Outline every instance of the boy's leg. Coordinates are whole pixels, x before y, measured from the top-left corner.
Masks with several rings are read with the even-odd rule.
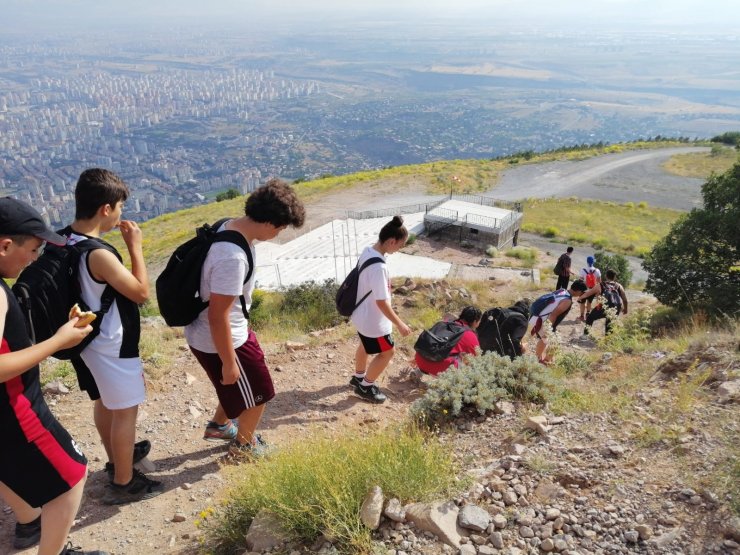
[[[365,380],[368,382],[375,382],[390,362],[394,355],[395,350],[393,347],[392,349],[376,354],[370,362],[365,375]]]
[[[93,414],[94,418],[94,422],[109,461],[113,462],[113,453],[111,445],[111,432],[113,416],[111,411],[104,406],[101,399],[97,398],[94,402]]]
[[[0,496],[14,512],[17,522],[21,524],[26,524],[32,522],[41,515],[41,509],[37,507],[32,507],[5,484],[0,481]]]
[[[367,370],[369,356],[365,350],[365,349],[361,341],[356,351],[355,356],[355,375],[365,374]]]
[[[110,433],[112,457],[111,460],[115,466],[114,483],[121,485],[129,483],[133,476],[133,455],[136,432],[136,421],[138,409],[138,405],[123,409],[111,410],[111,424]]]
[[[253,440],[256,429],[260,422],[267,404],[262,404],[257,406],[245,409],[239,416],[238,419],[239,424],[238,427],[237,440],[239,444],[251,444]]]
[[[85,480],[84,476],[74,487],[44,505],[41,511],[42,533],[38,551],[38,555],[59,555],[65,545],[68,534],[81,501]]]

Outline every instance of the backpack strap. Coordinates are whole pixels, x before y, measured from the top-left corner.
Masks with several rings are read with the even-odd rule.
[[[378,263],[383,263],[386,261],[382,258],[378,257],[372,257],[367,260],[360,266],[358,268],[358,279],[363,270],[372,265]],[[372,293],[372,289],[366,293],[355,305],[355,309],[366,300],[368,296]]]
[[[210,227],[216,232],[212,243],[221,242],[228,242],[240,246],[246,254],[248,264],[248,268],[246,276],[243,282],[244,285],[250,280],[254,270],[254,264],[250,246],[248,242],[240,232],[233,230],[224,230],[220,232],[217,231],[223,224],[232,218],[225,218],[218,221]],[[243,314],[245,319],[249,320],[249,312],[246,305],[246,299],[242,293],[239,298]],[[206,301],[204,308],[210,304]]]
[[[111,245],[102,239],[95,237],[89,237],[84,241],[71,245],[67,245],[64,247],[74,250],[80,258],[85,255],[89,256],[89,253],[98,249],[102,249],[114,254],[121,263],[122,259],[116,248]],[[101,318],[110,310],[118,292],[109,284],[106,285],[101,296],[101,302],[100,309],[96,312],[99,316],[97,326],[99,328]],[[77,272],[79,268],[75,267],[73,271]],[[87,260],[85,265],[89,268]],[[80,280],[75,280],[78,285]]]

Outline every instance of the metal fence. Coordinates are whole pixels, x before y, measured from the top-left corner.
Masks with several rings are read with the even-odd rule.
[[[366,219],[386,217],[392,217],[396,215],[410,214],[424,212],[428,212],[448,200],[447,196],[443,198],[426,203],[411,204],[402,206],[382,209],[363,211],[346,211],[347,219]]]

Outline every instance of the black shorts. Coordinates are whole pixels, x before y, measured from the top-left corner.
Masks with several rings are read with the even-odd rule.
[[[206,372],[214,387],[220,403],[228,418],[236,418],[246,409],[261,405],[272,399],[275,395],[273,383],[268,369],[266,365],[263,352],[253,331],[249,329],[247,341],[235,350],[236,358],[240,368],[240,376],[236,383],[229,385],[221,385],[222,371],[222,361],[217,353],[205,353],[191,347],[192,352]]]
[[[76,373],[79,386],[81,390],[86,392],[90,399],[94,401],[100,399],[100,394],[98,388],[90,370],[81,358],[77,357],[70,360],[70,361]]]
[[[390,350],[394,348],[394,342],[391,334],[375,338],[368,337],[358,333],[364,349],[368,355],[378,354]]]
[[[87,460],[79,448],[63,426],[56,419],[44,426],[39,420],[23,423],[32,428],[34,439],[30,442],[11,442],[4,444],[0,458],[0,480],[22,499],[32,507],[40,507],[67,492],[86,477],[87,469]]]

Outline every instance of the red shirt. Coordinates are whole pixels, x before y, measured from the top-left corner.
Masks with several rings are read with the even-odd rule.
[[[463,354],[475,354],[479,344],[478,336],[473,330],[468,328],[463,334],[459,342],[452,349],[449,356],[444,361],[435,362],[425,359],[416,352],[415,361],[420,370],[425,373],[432,375],[436,375],[445,371],[451,366],[458,367],[461,358]],[[459,320],[455,322],[461,325],[465,325],[465,323]]]

